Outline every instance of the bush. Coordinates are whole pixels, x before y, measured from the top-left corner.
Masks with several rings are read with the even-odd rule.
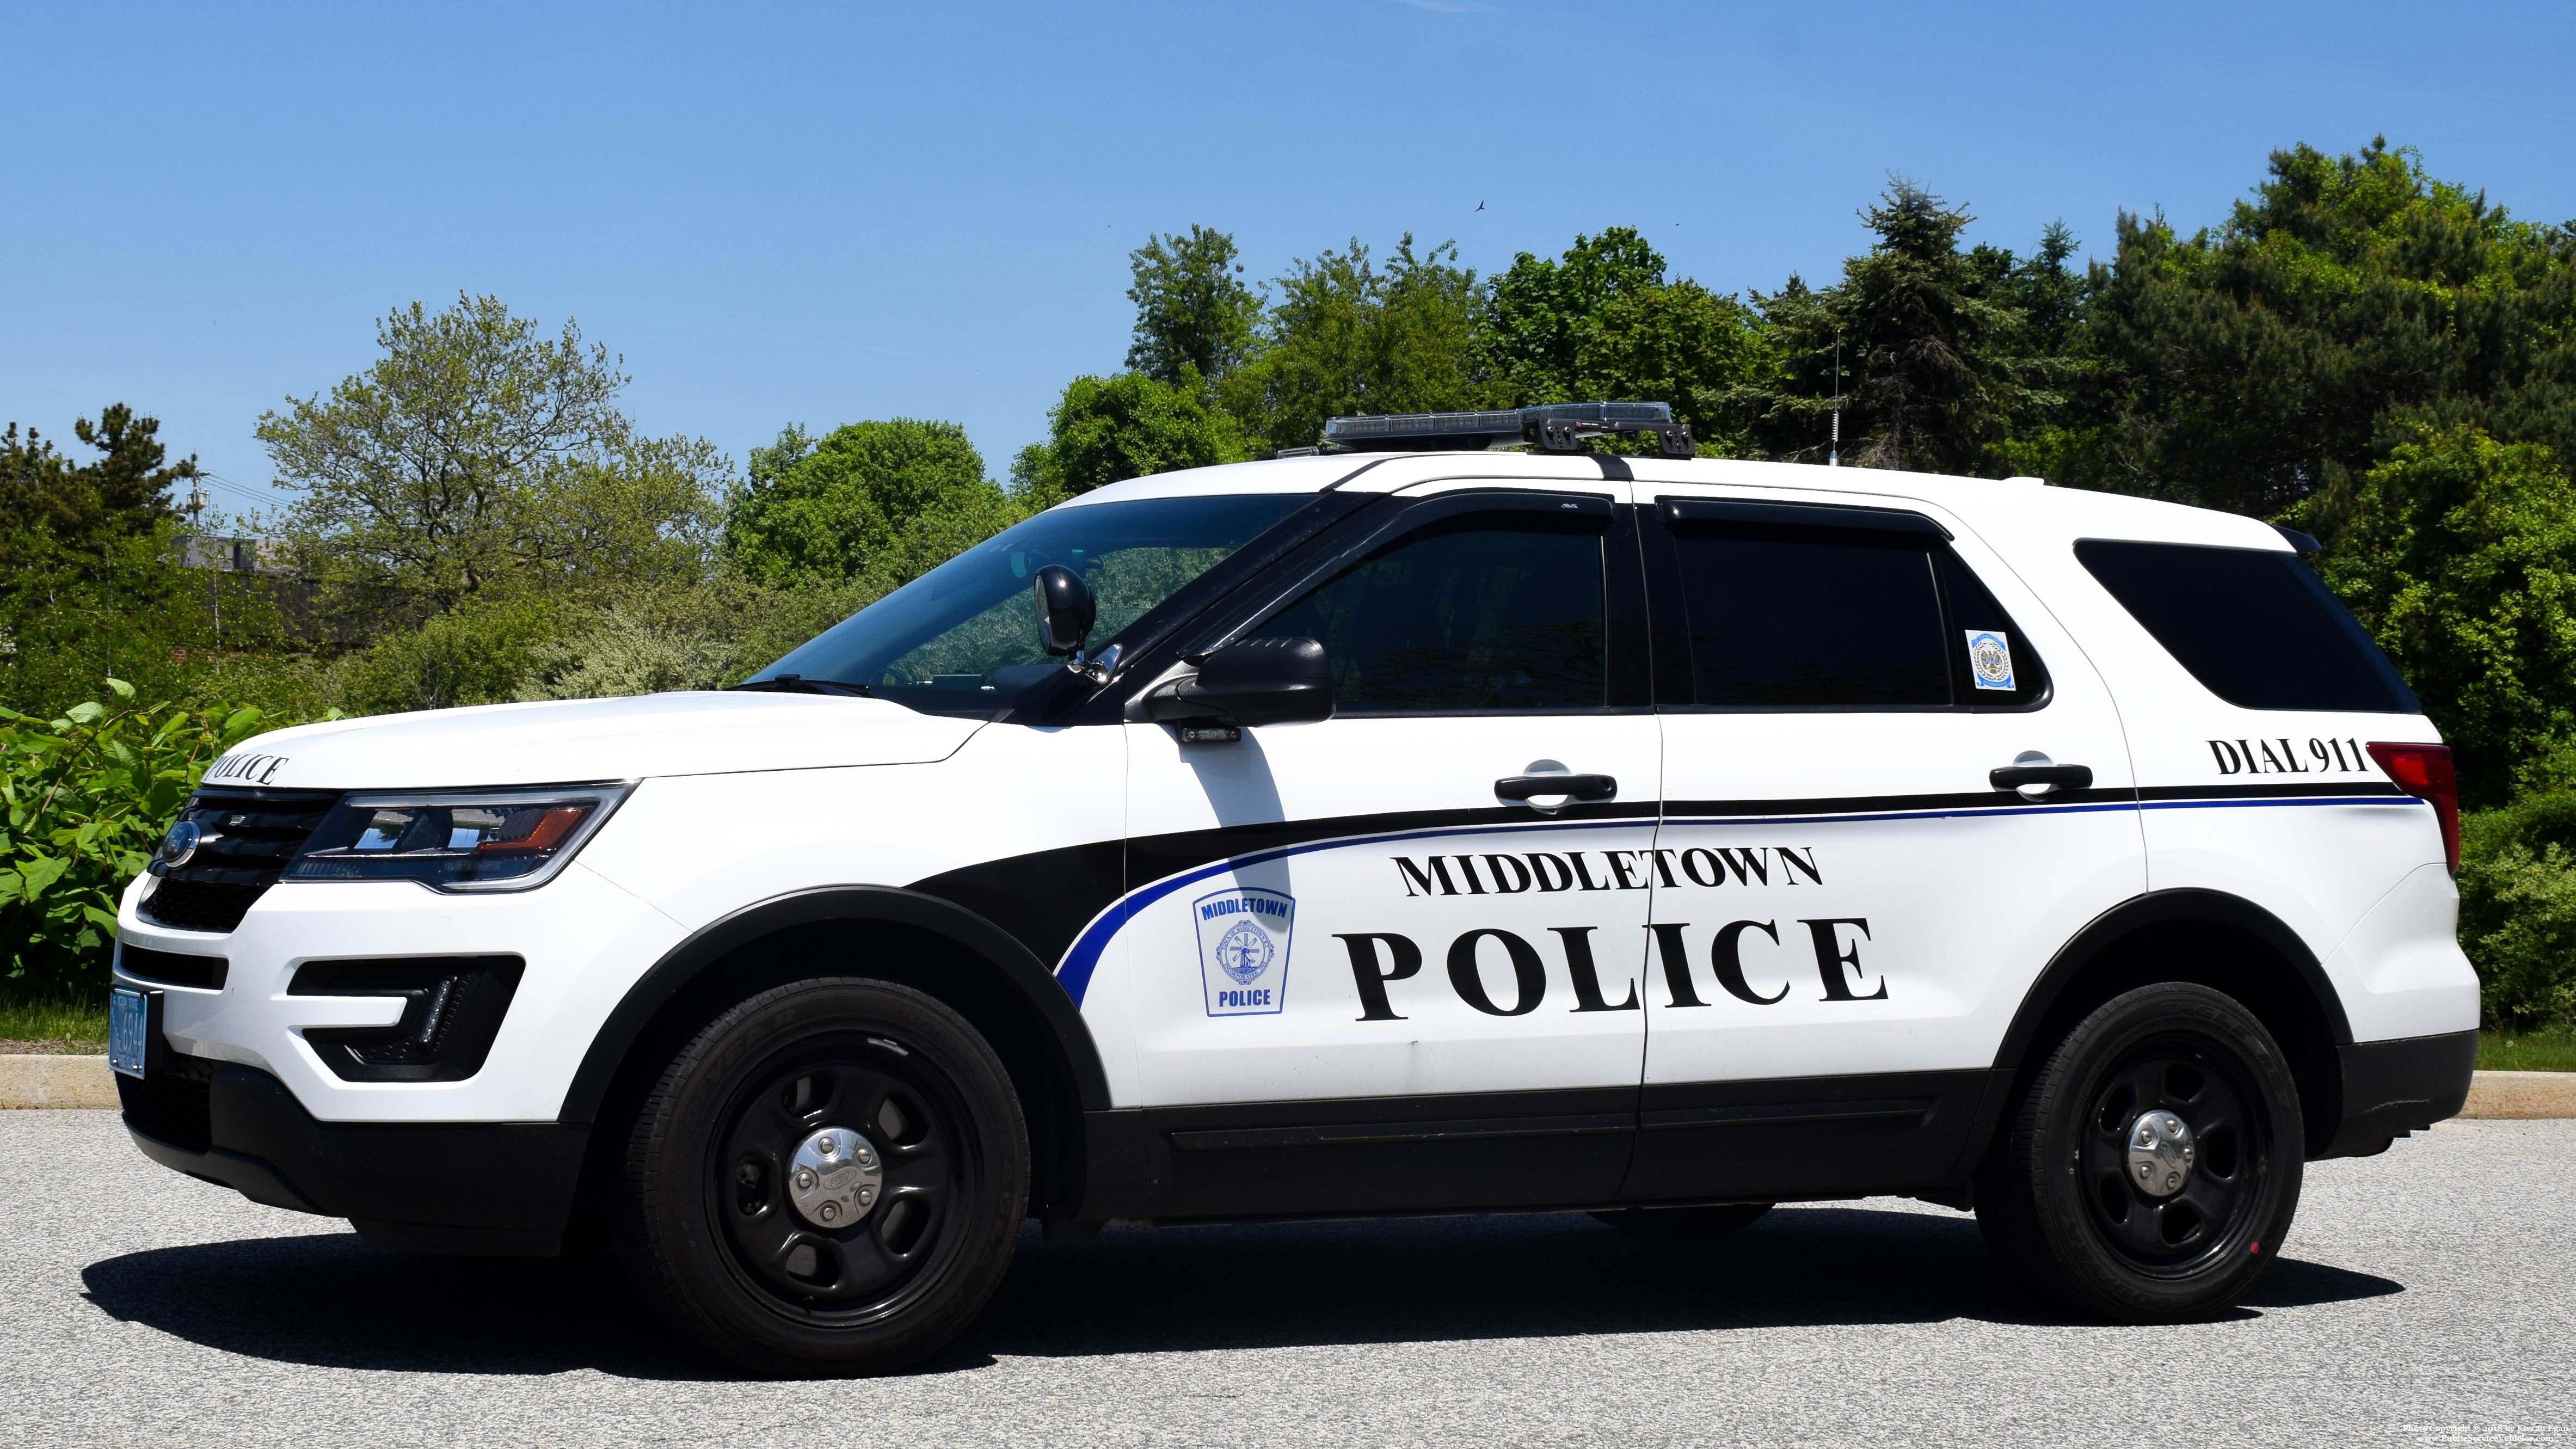
[[[2520,1029],[2576,1020],[2576,789],[2551,789],[2526,794],[2508,807],[2471,814],[2463,821],[2460,940],[2480,976],[2483,1013],[2488,1024]]]
[[[0,833],[0,944],[7,951],[7,988],[11,994],[92,994],[105,986],[119,893],[147,865],[152,849],[207,765],[238,741],[276,725],[255,708],[193,710],[168,704],[134,706],[132,685],[111,679],[115,703],[85,702],[51,721],[0,708],[0,806],[6,807],[6,833]]]

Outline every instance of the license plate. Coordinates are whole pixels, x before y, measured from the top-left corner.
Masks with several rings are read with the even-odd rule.
[[[142,1080],[146,1073],[150,1003],[144,993],[122,988],[112,990],[109,1003],[108,1057],[112,1071]]]

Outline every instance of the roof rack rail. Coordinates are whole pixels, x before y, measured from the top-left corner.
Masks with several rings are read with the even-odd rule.
[[[1583,453],[1586,438],[1616,434],[1656,433],[1663,457],[1691,457],[1696,451],[1688,424],[1673,421],[1670,406],[1663,402],[1607,401],[1542,405],[1515,409],[1338,417],[1327,420],[1319,446],[1280,450],[1279,457],[1349,452],[1477,450],[1529,446],[1547,453]]]

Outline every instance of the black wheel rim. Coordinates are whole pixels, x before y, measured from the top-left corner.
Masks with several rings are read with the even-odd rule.
[[[709,1160],[710,1207],[736,1274],[780,1311],[802,1320],[852,1326],[896,1315],[937,1277],[958,1237],[950,1222],[971,1193],[975,1156],[962,1104],[910,1049],[886,1037],[816,1043],[771,1059],[730,1102]],[[876,1148],[884,1175],[877,1202],[860,1220],[837,1228],[820,1227],[800,1216],[787,1195],[791,1160],[800,1142],[826,1125],[855,1131]]]
[[[2142,1044],[2097,1078],[2082,1131],[2078,1174],[2090,1223],[2107,1247],[2134,1268],[2158,1276],[2184,1276],[2229,1253],[2244,1251],[2269,1158],[2271,1125],[2246,1072],[2209,1042],[2169,1037]],[[2132,1180],[2128,1145],[2141,1115],[2169,1111],[2189,1129],[2195,1153],[2187,1181],[2169,1195],[2155,1195]]]

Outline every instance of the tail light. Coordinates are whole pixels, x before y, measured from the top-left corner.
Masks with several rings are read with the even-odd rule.
[[[2436,812],[2448,866],[2456,872],[2460,861],[2460,830],[2457,789],[2451,750],[2442,745],[2374,742],[2367,746],[2370,754],[2401,789],[2432,804]]]

